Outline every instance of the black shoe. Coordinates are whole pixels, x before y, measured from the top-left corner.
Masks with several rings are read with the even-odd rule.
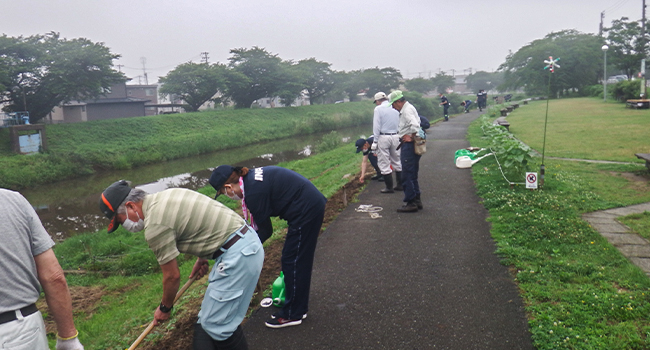
[[[385,181],[383,177],[384,176],[380,176],[377,180],[379,182],[384,182]]]
[[[385,181],[385,185],[386,187],[379,192],[383,193],[394,193],[393,187],[393,183],[392,172],[391,174],[383,175]]]
[[[280,317],[274,318],[272,316],[272,318],[266,321],[265,325],[270,328],[282,328],[290,326],[300,325],[302,322],[302,318],[294,320],[288,320]]]
[[[420,195],[416,195],[415,200],[414,198],[414,203],[415,203],[419,211],[423,209],[422,201],[421,203]]]
[[[410,201],[400,208],[397,209],[397,212],[417,212],[418,210],[418,208],[414,201]]]
[[[371,180],[378,180],[383,177],[379,174],[374,175],[376,176],[371,177]]]

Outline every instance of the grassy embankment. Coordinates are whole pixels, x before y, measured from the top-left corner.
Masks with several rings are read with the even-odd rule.
[[[46,125],[48,148],[47,153],[27,156],[11,154],[8,129],[0,129],[0,187],[18,189],[90,174],[99,169],[123,169],[211,152],[290,136],[331,130],[372,122],[372,106],[367,101],[338,104],[266,109],[211,111],[192,113],[117,119],[70,124]]]
[[[82,234],[68,239],[55,247],[55,253],[65,270],[100,271],[104,273],[68,274],[67,279],[73,290],[81,293],[101,290],[102,298],[92,303],[96,307],[76,311],[75,321],[80,333],[80,339],[88,349],[122,349],[129,346],[143,330],[142,326],[151,321],[154,310],[162,295],[161,278],[158,265],[153,254],[148,248],[142,234],[132,234],[121,228],[110,235],[104,232]],[[350,180],[343,175],[358,173],[360,156],[354,152],[354,145],[348,144],[333,150],[304,159],[280,165],[295,170],[311,180],[326,197],[330,197]],[[192,299],[202,298],[205,284],[196,283],[188,291],[174,310],[172,320],[153,332],[148,341],[155,341],[167,327],[172,327],[183,311],[183,304]],[[196,258],[180,256],[178,259],[183,276],[188,276]],[[273,237],[265,242],[265,246],[278,239],[282,239],[286,222],[275,220],[274,225],[275,232]],[[215,191],[209,186],[199,191],[213,198]],[[220,200],[234,208],[237,204],[221,195]]]
[[[525,303],[534,344],[539,349],[650,349],[650,279],[581,218],[582,213],[640,203],[650,201],[650,177],[643,165],[602,164],[546,159],[546,183],[542,190],[531,191],[519,186],[511,189],[501,175],[493,157],[488,157],[473,167],[473,175],[485,207],[489,210],[493,236],[504,264],[510,266]],[[634,153],[650,153],[650,140],[647,136],[650,129],[650,112],[646,110],[627,110],[620,104],[606,104],[598,99],[550,100],[546,149],[546,156],[637,162]],[[508,118],[513,134],[532,147],[541,152],[546,101],[539,101],[515,110]],[[475,121],[470,128],[469,138],[473,146],[486,145],[479,123]],[[644,223],[647,232],[650,215],[646,213],[635,221]],[[534,159],[538,163],[531,165],[531,171],[538,171],[542,159]],[[645,180],[633,181],[631,173]]]

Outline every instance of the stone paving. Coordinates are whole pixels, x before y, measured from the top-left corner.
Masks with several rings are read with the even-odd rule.
[[[633,263],[638,266],[650,277],[650,242],[644,238],[634,233],[625,225],[616,220],[618,217],[650,211],[650,202],[640,204],[588,213],[582,216],[586,221]]]

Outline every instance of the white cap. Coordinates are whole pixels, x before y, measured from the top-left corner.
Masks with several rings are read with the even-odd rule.
[[[387,99],[387,97],[385,93],[383,92],[377,92],[374,96],[374,100],[375,102],[381,99]]]

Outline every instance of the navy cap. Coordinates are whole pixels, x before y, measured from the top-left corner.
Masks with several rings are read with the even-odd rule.
[[[366,142],[366,139],[361,138],[356,141],[355,145],[357,149],[356,152],[357,153],[361,152]]]
[[[221,165],[214,169],[210,178],[209,182],[212,186],[217,192],[215,199],[219,196],[221,188],[232,174],[235,170],[235,168],[229,165]]]
[[[105,189],[101,196],[99,203],[99,207],[106,217],[111,220],[107,230],[109,234],[113,232],[120,226],[116,219],[117,219],[116,211],[131,191],[127,181],[123,180],[119,180]]]

